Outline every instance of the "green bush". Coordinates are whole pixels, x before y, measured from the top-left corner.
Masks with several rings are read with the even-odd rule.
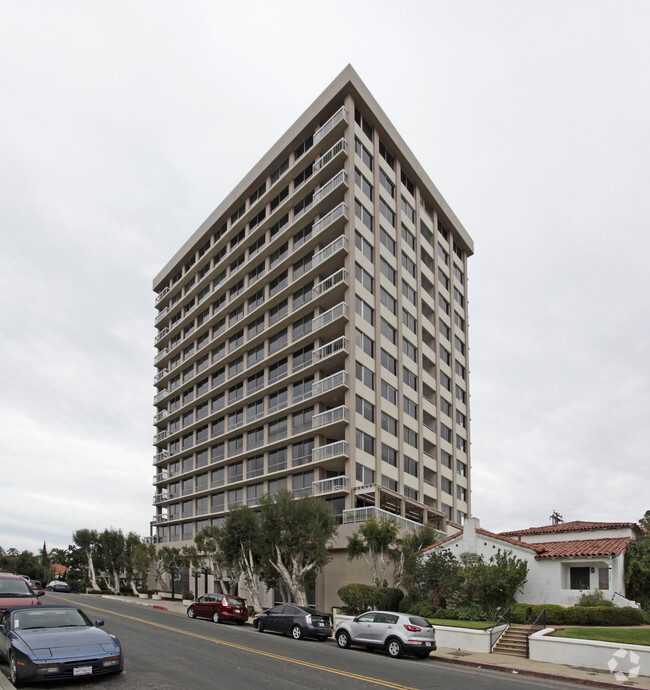
[[[589,607],[613,607],[614,605],[613,601],[606,599],[603,595],[601,590],[595,590],[593,593],[589,592],[583,593],[578,601],[578,606]]]
[[[441,609],[434,612],[432,617],[439,619],[457,620],[459,617],[457,611],[450,609]]]
[[[346,609],[351,613],[359,613],[373,609],[397,611],[405,594],[398,588],[381,587],[357,583],[353,583],[341,587],[338,591],[338,595],[345,605]]]
[[[183,590],[181,594],[182,599],[185,600],[194,600],[194,593],[189,590]]]
[[[457,609],[457,616],[459,620],[474,621],[486,621],[490,619],[488,614],[479,604],[475,604],[471,605],[463,606]]]
[[[519,602],[511,607],[511,622],[517,624],[531,624],[543,610],[546,610],[546,625],[579,625],[612,626],[643,625],[644,617],[642,610],[629,607],[593,606],[582,606],[564,607],[557,605],[531,605]]]

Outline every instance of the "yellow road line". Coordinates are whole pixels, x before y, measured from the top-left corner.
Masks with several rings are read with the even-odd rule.
[[[372,683],[397,690],[416,690],[415,688],[384,680],[365,676],[284,656],[249,647],[191,632],[121,613],[84,603],[83,609],[92,609],[127,619],[199,639],[267,657],[338,675],[365,682]],[[77,605],[77,601],[54,595],[53,597]]]

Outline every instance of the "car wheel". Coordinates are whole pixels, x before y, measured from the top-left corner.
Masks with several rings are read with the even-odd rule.
[[[428,657],[430,653],[430,651],[418,651],[414,653],[417,658],[423,659]]]
[[[214,623],[220,623],[221,621],[219,613],[216,611],[215,611],[212,616],[212,619]]]
[[[386,649],[389,655],[394,658],[401,658],[404,652],[402,644],[399,640],[395,638],[391,638],[386,645]]]
[[[262,621],[260,619],[257,623],[257,630],[260,632],[264,632],[264,625]]]
[[[303,634],[302,630],[299,625],[294,625],[291,630],[291,634],[294,639],[299,640],[303,638]]]
[[[9,659],[10,675],[10,679],[12,683],[15,687],[22,687],[23,684],[18,675],[18,669],[16,660],[13,654],[10,654]]]
[[[336,641],[338,646],[343,649],[349,649],[351,642],[348,633],[345,631],[339,631],[336,635]]]
[[[194,611],[193,607],[189,606],[187,610],[187,616],[192,619],[196,617],[195,611]]]

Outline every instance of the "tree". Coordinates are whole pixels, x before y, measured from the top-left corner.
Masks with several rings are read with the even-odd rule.
[[[386,586],[385,572],[391,551],[391,546],[396,543],[398,531],[396,520],[383,518],[379,520],[373,517],[361,524],[357,531],[348,540],[348,560],[352,560],[360,557],[364,559],[371,569],[372,584],[376,586]]]
[[[262,611],[258,572],[262,560],[263,542],[259,519],[256,513],[247,506],[237,506],[230,511],[219,534],[219,549],[222,555],[225,567],[237,570],[242,574],[255,611]]]
[[[262,567],[261,578],[268,587],[274,587],[280,576],[288,588],[295,604],[307,606],[306,591],[314,586],[318,571],[332,558],[327,546],[338,530],[336,518],[330,506],[322,499],[311,496],[295,499],[289,491],[282,491],[272,496],[268,495],[260,498],[260,525],[263,538],[264,556],[262,564],[270,567]]]
[[[124,570],[126,565],[125,554],[125,538],[121,529],[110,528],[103,531],[99,536],[99,545],[101,550],[101,554],[106,575],[103,576],[108,588],[116,594],[120,593],[121,586],[120,581],[120,573]],[[112,584],[110,580],[112,577]]]
[[[393,586],[397,588],[408,585],[409,581],[412,581],[413,574],[416,562],[416,555],[421,549],[434,543],[439,540],[438,531],[432,524],[428,523],[411,530],[409,530],[400,538],[396,540],[397,545],[395,549],[391,551],[390,556],[394,563]]]
[[[639,521],[640,531],[636,538],[631,540],[628,544],[625,555],[625,572],[626,594],[628,598],[639,602],[646,610],[650,605],[650,511],[646,511],[643,517]]]
[[[222,529],[216,526],[207,526],[196,535],[195,540],[197,555],[197,567],[201,567],[211,572],[215,578],[219,581],[222,591],[229,594],[236,594],[242,570],[239,559],[227,560],[221,548]]]
[[[434,609],[446,608],[453,595],[460,590],[462,581],[461,564],[448,549],[434,549],[418,559],[414,568],[413,583],[415,598],[432,603]]]
[[[134,532],[129,532],[124,541],[124,567],[126,574],[127,584],[136,596],[139,594],[136,582],[136,578],[138,578],[140,571],[137,566],[135,555],[142,543],[140,536]]]
[[[86,561],[88,572],[88,579],[91,586],[94,590],[101,590],[97,582],[94,564],[94,560],[99,544],[99,536],[97,530],[82,529],[74,532],[72,536],[74,543],[83,551]]]

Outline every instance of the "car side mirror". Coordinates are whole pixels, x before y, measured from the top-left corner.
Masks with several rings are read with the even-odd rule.
[[[104,620],[98,620],[94,622],[95,627],[100,627],[104,626]]]

